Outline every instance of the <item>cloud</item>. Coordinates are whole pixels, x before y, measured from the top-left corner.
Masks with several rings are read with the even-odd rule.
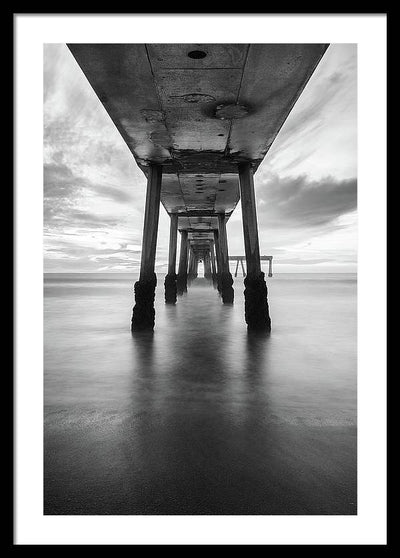
[[[128,193],[104,184],[95,184],[88,179],[77,175],[65,164],[52,162],[44,165],[44,222],[52,227],[64,228],[65,226],[80,225],[86,228],[94,228],[115,227],[121,224],[121,220],[108,202],[113,202],[119,204],[127,204],[132,202],[132,196]],[[90,199],[96,208],[94,201],[103,201],[110,211],[110,215],[106,215],[100,211],[89,211],[83,207]]]
[[[276,174],[270,173],[265,180],[257,185],[258,217],[260,226],[281,228],[302,227],[319,227],[331,223],[340,216],[355,210],[357,206],[357,182],[355,178],[344,180],[337,180],[330,176],[317,181],[311,181],[305,175],[294,177],[280,177]]]
[[[98,196],[102,196],[107,199],[119,203],[127,203],[132,201],[132,194],[128,191],[124,191],[112,186],[104,184],[94,183],[86,177],[77,175],[65,164],[52,162],[44,165],[44,193],[45,199],[58,198],[62,198],[65,200],[70,200],[78,195],[84,196],[89,192]]]
[[[329,47],[284,124],[259,170],[266,169],[274,171],[281,175],[288,173],[293,174],[301,174],[305,173],[317,180],[328,173],[338,178],[348,178],[356,175],[357,147],[357,46],[352,44],[334,45]]]
[[[317,84],[313,89],[312,93],[307,97],[300,98],[296,107],[295,117],[288,119],[282,131],[281,142],[284,140],[288,143],[295,138],[306,129],[309,130],[310,126],[314,131],[323,124],[327,115],[327,110],[336,100],[337,96],[343,92],[343,86],[347,80],[347,73],[335,71],[331,74],[320,76]]]
[[[137,271],[139,266],[146,181],[128,148],[65,44],[45,44],[44,69],[44,197],[45,269],[49,271]],[[308,267],[323,265],[323,261],[338,262],[354,262],[356,253],[355,232],[357,198],[356,169],[356,45],[331,45],[317,68],[281,130],[255,177],[261,253],[276,256],[276,263],[285,262],[294,267],[303,263]],[[244,254],[240,204],[228,223],[230,253]],[[157,269],[164,268],[168,253],[169,219],[161,210],[157,249]]]

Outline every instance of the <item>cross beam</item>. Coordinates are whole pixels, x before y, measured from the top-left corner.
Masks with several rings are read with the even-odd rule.
[[[237,263],[235,272],[234,276],[237,277],[237,273],[239,264],[239,261],[241,264],[243,276],[245,276],[246,275],[243,264],[246,260],[246,256],[229,256],[229,261],[236,261]],[[269,261],[269,268],[268,277],[272,277],[272,262],[273,256],[260,256],[260,261]]]

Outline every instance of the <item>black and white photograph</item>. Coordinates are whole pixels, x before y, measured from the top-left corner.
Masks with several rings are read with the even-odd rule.
[[[122,16],[121,33],[111,40],[105,33],[50,34],[42,40],[41,106],[42,145],[37,146],[41,164],[41,262],[35,261],[42,278],[42,361],[34,389],[42,390],[40,419],[42,431],[40,516],[55,523],[68,516],[109,520],[167,517],[171,520],[253,518],[356,520],[360,513],[360,448],[365,440],[359,414],[365,407],[365,370],[359,344],[363,300],[359,291],[359,261],[365,253],[361,236],[364,163],[360,156],[360,62],[363,52],[357,39],[331,41],[331,33],[280,35],[222,34],[193,32],[191,43],[167,15],[159,35],[133,32],[129,41]],[[369,274],[380,274],[379,257],[370,244]],[[190,18],[194,30],[201,20],[202,14]],[[230,22],[210,15],[213,25]],[[165,36],[170,21],[178,31]],[[387,186],[377,183],[378,199]],[[379,385],[375,386],[377,401],[382,399]],[[385,370],[377,370],[382,383]]]

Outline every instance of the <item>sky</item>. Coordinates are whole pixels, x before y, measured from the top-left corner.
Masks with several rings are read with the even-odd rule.
[[[291,112],[254,177],[259,228],[260,254],[273,256],[274,272],[357,272],[357,52],[355,44],[331,44]],[[44,52],[44,272],[124,272],[135,273],[139,272],[146,186],[145,176],[138,167],[133,156],[65,44],[45,44]],[[168,259],[169,217],[161,206],[156,259],[156,272],[166,272]],[[240,201],[227,224],[229,254],[244,254]]]

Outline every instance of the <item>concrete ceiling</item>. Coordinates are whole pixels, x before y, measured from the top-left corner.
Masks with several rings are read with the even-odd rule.
[[[237,163],[251,160],[255,171],[264,158],[284,122],[327,48],[328,44],[68,44],[70,50],[145,174],[150,163],[162,164],[163,168],[161,200],[168,213],[176,212],[180,213],[179,229],[217,228],[217,218],[210,216],[222,212],[229,217],[239,200]]]

